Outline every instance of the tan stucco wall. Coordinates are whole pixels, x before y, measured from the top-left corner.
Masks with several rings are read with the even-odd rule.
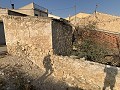
[[[51,17],[56,19],[60,19],[61,17],[51,14],[48,14],[48,17]]]
[[[16,10],[13,10],[24,14],[31,16],[35,16],[36,13],[38,16],[47,17],[48,16],[48,12],[44,12],[38,9],[39,10],[35,9],[35,5],[34,7],[35,4],[33,3],[31,3],[27,5],[20,8]]]
[[[29,16],[34,16],[34,10],[32,9],[15,9],[17,10],[13,9],[15,10],[11,10],[17,12],[28,15]]]
[[[18,9],[33,9],[34,7],[33,3],[31,3],[29,4],[24,6]]]
[[[66,20],[71,20],[69,21],[74,20],[75,20],[75,16],[77,18],[84,18],[90,16],[92,14],[83,13],[80,13],[76,14],[77,15],[67,17]]]
[[[27,5],[20,8],[14,11],[16,11],[27,15],[34,16],[34,12],[33,7],[34,9],[33,3],[31,3]]]
[[[8,9],[0,9],[0,16],[3,15],[8,15]]]

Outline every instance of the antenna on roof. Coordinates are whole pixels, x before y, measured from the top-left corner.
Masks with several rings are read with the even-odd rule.
[[[76,23],[76,15],[77,9],[76,2],[77,4],[76,0],[75,1],[74,9],[75,11],[75,25]]]
[[[98,5],[96,3],[95,12],[96,14],[98,6]]]
[[[11,8],[14,9],[14,3],[13,5],[12,0],[10,0]]]
[[[74,7],[75,11],[75,25],[76,23],[76,3]]]

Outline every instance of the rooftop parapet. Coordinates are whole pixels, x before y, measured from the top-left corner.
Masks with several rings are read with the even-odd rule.
[[[43,11],[47,13],[48,11],[49,10],[45,8],[34,3],[34,9],[37,9]]]

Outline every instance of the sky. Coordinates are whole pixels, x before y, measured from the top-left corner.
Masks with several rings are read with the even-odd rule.
[[[76,13],[82,12],[87,13],[93,13],[95,11],[96,5],[98,5],[97,10],[99,12],[101,12],[114,15],[120,16],[120,0],[11,0],[11,2],[15,4],[15,8],[17,9],[32,2],[34,2],[39,5],[48,9],[49,13],[52,13],[53,14],[64,18],[69,16],[69,15],[71,16],[75,14],[75,4],[76,6]],[[10,8],[10,0],[0,0],[0,7],[9,8]]]

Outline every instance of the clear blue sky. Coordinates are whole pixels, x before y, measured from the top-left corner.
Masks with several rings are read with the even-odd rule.
[[[11,0],[13,4],[14,3],[15,4],[15,8],[18,8],[23,6],[32,2],[36,2],[35,3],[48,9],[49,11],[50,12],[51,12],[56,15],[63,17],[66,17],[70,15],[74,15],[75,13],[74,6],[76,3],[77,9],[77,13],[82,12],[89,13],[93,13],[95,9],[96,5],[97,4],[98,4],[98,8],[97,11],[110,14],[115,15],[116,15],[120,16],[120,0]],[[10,0],[0,0],[0,7],[5,7],[9,8],[10,6]]]

